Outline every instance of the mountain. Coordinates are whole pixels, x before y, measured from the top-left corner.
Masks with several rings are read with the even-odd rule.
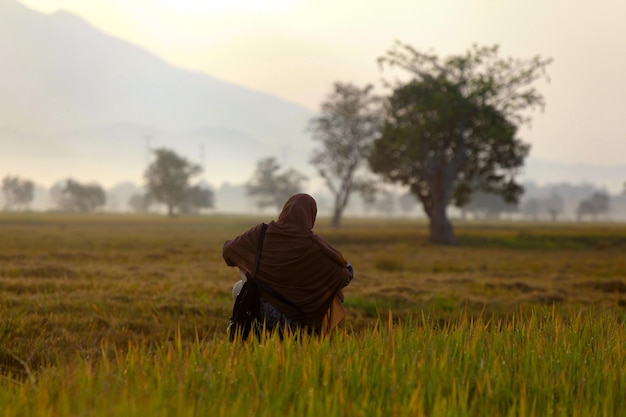
[[[235,184],[248,180],[259,158],[275,155],[281,165],[298,169],[315,181],[316,176],[307,161],[313,144],[304,131],[313,111],[270,95],[222,81],[205,74],[183,70],[132,44],[99,31],[77,16],[64,12],[42,14],[27,8],[15,0],[0,0],[0,175],[19,175],[48,186],[59,180],[71,177],[81,181],[95,181],[107,186],[126,181],[142,183],[142,175],[150,159],[150,148],[168,147],[205,167],[203,179],[215,185],[225,182]],[[558,182],[590,182],[599,187],[606,186],[614,193],[621,192],[626,176],[626,165],[605,166],[568,164],[537,160],[531,156],[524,167],[523,180],[544,184]]]
[[[104,181],[103,174],[112,180],[122,180],[122,171],[128,171],[126,178],[133,180],[145,169],[147,141],[152,147],[171,147],[194,160],[202,147],[208,166],[212,161],[230,168],[236,165],[250,173],[257,159],[290,151],[289,166],[305,163],[311,144],[304,131],[313,111],[270,95],[222,81],[208,75],[176,68],[145,50],[99,31],[77,16],[64,12],[42,14],[29,9],[14,0],[0,0],[0,115],[0,176],[5,169],[27,177],[53,176],[48,183],[60,176],[89,176]],[[221,168],[214,167],[210,174],[217,175]]]

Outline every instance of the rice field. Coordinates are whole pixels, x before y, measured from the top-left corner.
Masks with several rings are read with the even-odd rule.
[[[206,216],[174,219],[113,215],[78,216],[28,213],[0,215],[0,416],[264,416],[287,415],[330,416],[473,416],[496,415],[527,416],[620,416],[626,406],[626,224],[455,223],[459,247],[438,247],[427,244],[427,225],[417,220],[348,219],[342,229],[334,230],[321,218],[315,231],[338,248],[355,267],[355,281],[345,290],[347,317],[336,334],[324,340],[266,338],[259,343],[228,343],[225,330],[232,305],[231,288],[238,275],[221,261],[221,242],[270,217]]]

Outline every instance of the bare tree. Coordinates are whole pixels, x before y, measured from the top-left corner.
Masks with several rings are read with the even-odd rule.
[[[310,161],[316,168],[318,173],[324,180],[334,199],[334,205],[331,223],[334,227],[339,227],[343,213],[349,202],[351,194],[356,191],[366,193],[373,191],[375,182],[370,174],[365,170],[373,141],[380,136],[381,119],[381,99],[373,94],[371,84],[361,89],[351,84],[335,83],[332,92],[321,105],[321,114],[310,121],[309,128],[314,140],[320,142],[322,146],[314,151]]]

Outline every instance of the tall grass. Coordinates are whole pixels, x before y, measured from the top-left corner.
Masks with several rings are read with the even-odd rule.
[[[344,253],[356,268],[356,279],[345,289],[347,317],[340,332],[325,340],[265,340],[261,343],[227,344],[225,329],[232,306],[231,286],[238,277],[221,259],[221,243],[265,218],[215,216],[169,219],[152,216],[0,214],[0,219],[0,416],[308,416],[546,416],[618,416],[626,406],[624,402],[626,358],[626,226],[614,224],[550,225],[508,223],[486,224],[461,223],[456,227],[461,246],[444,248],[427,244],[427,226],[420,221],[400,220],[381,223],[371,219],[347,219],[341,230],[329,229],[327,219],[321,219],[315,230]],[[389,309],[394,318],[379,318]]]
[[[260,343],[255,342],[230,344],[221,336],[187,345],[179,338],[152,349],[138,342],[95,361],[78,357],[73,365],[46,368],[20,382],[5,378],[0,383],[0,408],[5,416],[223,416],[523,416],[620,416],[626,408],[626,350],[625,322],[612,316],[580,314],[566,321],[548,309],[506,320],[475,320],[465,317],[442,326],[429,317],[396,322],[392,319],[379,321],[372,327],[355,333],[343,332],[324,340],[265,339]]]

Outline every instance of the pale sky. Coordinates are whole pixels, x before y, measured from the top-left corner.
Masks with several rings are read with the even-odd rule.
[[[422,50],[432,50],[441,55],[464,53],[474,42],[483,45],[500,44],[502,57],[530,58],[535,55],[555,58],[548,71],[552,82],[536,84],[545,95],[547,106],[544,113],[534,112],[532,128],[522,129],[521,138],[532,145],[531,157],[555,162],[614,165],[626,163],[626,0],[387,0],[383,1],[351,0],[20,0],[24,5],[45,13],[62,9],[80,16],[104,32],[119,37],[144,48],[176,66],[207,73],[215,77],[276,95],[316,110],[335,81],[378,84],[381,74],[375,60],[390,48],[396,39]]]

